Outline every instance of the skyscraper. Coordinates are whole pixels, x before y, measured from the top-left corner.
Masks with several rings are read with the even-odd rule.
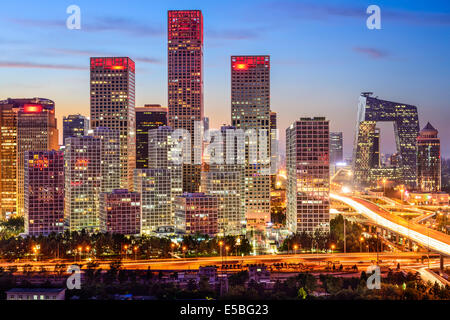
[[[286,220],[288,228],[295,233],[306,232],[311,233],[318,229],[322,231],[329,232],[329,212],[330,208],[329,195],[330,184],[329,169],[329,122],[320,116],[313,118],[302,118],[298,121],[295,121],[290,127],[286,129],[286,157],[287,179],[287,213]]]
[[[101,143],[101,185],[100,192],[110,192],[120,187],[120,161],[118,161],[120,154],[120,141],[119,130],[114,130],[104,127],[98,127],[92,130],[91,136],[100,139]]]
[[[245,145],[245,198],[246,216],[252,215],[253,217],[257,215],[265,217],[270,221],[270,139],[269,135],[270,125],[270,56],[231,56],[231,115],[232,125],[239,129],[248,132],[252,130],[257,137],[257,141],[246,140]],[[252,162],[252,153],[259,155],[257,160]]]
[[[418,188],[424,192],[437,192],[441,190],[441,168],[440,145],[440,140],[438,137],[438,131],[428,122],[426,126],[421,130],[417,139],[417,143],[418,157],[417,155],[418,164],[417,168]]]
[[[152,233],[159,227],[174,227],[175,223],[173,205],[175,197],[172,196],[171,174],[170,170],[161,168],[157,169],[135,169],[135,186],[134,190],[141,195],[142,229],[142,233],[147,235]]]
[[[398,183],[404,184],[410,188],[414,188],[417,182],[417,155],[416,140],[419,133],[419,123],[417,110],[417,106],[383,100],[373,97],[371,92],[363,92],[359,99],[356,135],[353,150],[353,170],[355,183],[363,187],[375,186],[384,173],[377,168],[372,167],[374,156],[374,143],[376,143],[376,126],[377,122],[393,122],[396,147],[399,157],[399,164],[398,168],[399,174]],[[392,179],[392,172],[387,170],[384,174],[386,178]]]
[[[70,115],[66,117],[63,118],[63,145],[66,138],[70,137],[87,135],[87,132],[89,128],[89,121],[86,117],[79,114],[75,114],[77,115]]]
[[[343,162],[343,133],[341,132],[330,132],[330,165],[334,165],[339,162]]]
[[[65,160],[65,209],[64,213],[65,221],[65,227],[70,231],[80,231],[84,229],[90,233],[99,229],[99,195],[101,187],[102,177],[101,158],[101,139],[90,136],[72,137],[66,139],[66,148],[64,152]]]
[[[120,166],[121,188],[128,189],[133,189],[133,173],[136,163],[136,150],[135,146],[136,140],[135,134],[136,129],[135,116],[135,64],[133,60],[127,57],[95,57],[90,59],[90,73],[91,128],[102,127],[106,127],[120,132]]]
[[[139,235],[141,232],[141,211],[140,194],[135,192],[130,192],[125,189],[116,189],[109,193],[100,193],[100,231],[114,234],[133,235]]]
[[[63,151],[27,151],[24,156],[25,160],[24,174],[25,196],[24,218],[25,226],[25,233],[33,236],[44,235],[48,235],[53,232],[61,234],[64,230],[64,155]]]
[[[175,198],[182,194],[183,179],[182,172],[182,165],[174,158],[177,153],[174,149],[174,143],[172,136],[173,131],[171,127],[167,126],[162,126],[156,129],[149,130],[148,136],[149,140],[149,169],[161,169],[166,170],[170,173],[164,177],[166,178],[157,179],[155,183],[161,183],[162,185],[155,186],[158,190],[164,190],[168,181],[170,184],[170,200],[171,208],[170,215],[164,214],[162,219],[158,218],[156,219],[163,220],[173,226],[174,222]],[[147,205],[147,198],[143,198],[144,205]],[[143,213],[146,213],[147,207],[143,207]],[[156,172],[151,172],[151,176],[157,174]],[[161,191],[162,195],[166,192]]]
[[[0,218],[6,218],[16,213],[17,207],[17,188],[16,184],[17,180],[17,125],[17,112],[22,100],[12,99],[8,99],[0,102],[0,161],[1,165],[0,176]]]
[[[237,235],[242,233],[245,219],[245,194],[244,171],[244,164],[237,161],[239,150],[238,152],[237,143],[233,135],[227,136],[227,130],[234,132],[235,127],[231,126],[222,126],[220,131],[221,139],[217,141],[212,140],[205,154],[214,153],[214,157],[206,157],[210,160],[204,166],[202,173],[202,192],[217,196],[218,202],[218,232],[222,235]],[[220,161],[215,161],[215,155],[219,156],[224,160]],[[227,138],[234,138],[231,144],[227,144]],[[213,146],[217,146],[217,149],[212,149]],[[220,137],[215,134],[214,137]]]
[[[23,99],[19,107],[17,118],[17,195],[18,199],[17,206],[17,210],[18,214],[23,215],[24,211],[24,156],[26,151],[36,151],[55,150],[59,149],[57,123],[55,116],[55,109],[54,102],[48,99],[36,98],[31,99]]]
[[[148,131],[162,126],[167,126],[167,121],[168,111],[167,107],[162,107],[159,105],[146,105],[143,107],[137,107],[136,110],[136,168],[148,168]]]
[[[204,114],[203,103],[203,17],[200,10],[170,10],[168,14],[168,93],[169,125],[174,129],[186,129],[191,135],[191,152],[190,163],[183,163],[183,192],[195,192],[199,190],[200,182],[202,144],[201,129],[198,138],[194,133],[194,128],[198,126],[202,127]]]

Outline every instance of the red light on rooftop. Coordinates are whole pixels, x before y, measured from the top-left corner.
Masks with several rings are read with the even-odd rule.
[[[43,105],[39,105],[25,104],[23,107],[24,112],[27,113],[38,113],[42,112],[43,107],[41,106]]]

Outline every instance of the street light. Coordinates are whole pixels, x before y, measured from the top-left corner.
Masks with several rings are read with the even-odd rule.
[[[134,246],[133,251],[134,251],[135,259],[136,261],[137,259],[137,255],[138,247],[136,246]]]
[[[125,257],[125,261],[127,259],[127,255],[128,245],[124,245]]]
[[[78,251],[80,255],[80,262],[82,259],[82,250],[83,250],[82,246],[79,246],[78,249]]]
[[[333,253],[334,248],[335,250],[335,246],[333,243],[331,246],[331,253]]]
[[[294,253],[295,255],[298,248],[298,246],[296,243],[293,247],[294,251]]]
[[[386,178],[383,178],[382,183],[383,181],[383,196],[387,195],[386,194],[385,192],[386,180],[387,182]]]
[[[360,251],[362,254],[362,243],[364,240],[365,239],[361,236],[359,240],[360,240]]]
[[[185,258],[185,256],[187,248],[186,246],[183,246],[182,249],[184,256],[184,260]]]

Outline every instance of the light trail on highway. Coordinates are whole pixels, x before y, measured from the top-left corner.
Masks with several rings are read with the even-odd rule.
[[[448,236],[444,234],[439,235],[440,238],[446,240],[441,241],[412,229],[411,227],[406,227],[400,224],[398,217],[392,216],[392,220],[387,219],[380,214],[370,209],[366,206],[355,200],[349,197],[346,197],[335,194],[330,194],[330,198],[343,202],[361,213],[371,220],[376,222],[377,224],[406,237],[416,242],[437,252],[450,256],[450,246],[448,242]],[[432,234],[437,237],[436,233],[431,231],[427,230],[427,234]],[[418,228],[413,223],[412,227]],[[399,221],[397,222],[391,221],[395,219]],[[421,232],[426,229],[420,228]]]

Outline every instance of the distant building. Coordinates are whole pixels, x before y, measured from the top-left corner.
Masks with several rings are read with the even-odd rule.
[[[19,108],[17,118],[17,201],[17,214],[24,215],[24,156],[26,151],[34,151],[59,150],[58,137],[57,121],[55,117],[55,106],[53,101],[47,99],[37,98],[27,99],[19,100]]]
[[[65,300],[65,293],[66,289],[54,288],[14,288],[6,291],[6,300]]]
[[[218,232],[218,200],[216,196],[211,195],[207,195],[204,193],[185,193],[182,195],[177,197],[175,201],[176,205],[175,222],[176,229],[183,234],[207,234],[214,237]]]
[[[136,192],[130,192],[125,189],[117,189],[109,193],[100,193],[100,231],[103,232],[114,233],[126,235],[139,235],[141,232],[141,213],[140,194]]]
[[[296,233],[306,232],[311,233],[318,229],[329,233],[330,207],[329,192],[330,188],[329,165],[329,121],[321,117],[315,118],[302,118],[291,125],[286,131],[286,154],[287,184],[287,207],[286,222],[290,231]]]
[[[137,107],[136,110],[136,168],[140,169],[144,168],[148,168],[148,134],[149,130],[157,128],[161,126],[167,126],[168,122],[167,120],[168,116],[168,107],[162,107],[158,104],[151,105],[147,104],[143,107]]]
[[[343,162],[343,133],[341,132],[330,132],[330,165],[334,165],[339,162]]]
[[[25,208],[24,213],[25,233],[32,236],[44,235],[48,235],[53,232],[61,234],[64,230],[64,156],[62,151],[29,151],[25,153],[24,181],[25,189]]]
[[[65,143],[65,139],[69,137],[83,136],[87,135],[89,128],[89,119],[86,117],[79,114],[75,114],[77,115],[70,115],[66,117],[63,118],[63,144]]]
[[[410,203],[414,203],[416,205],[426,205],[441,206],[445,206],[449,205],[449,195],[448,193],[440,192],[409,192],[411,193],[407,193],[404,200]]]
[[[421,130],[417,139],[417,148],[418,152],[417,157],[417,170],[418,186],[419,190],[426,192],[437,192],[441,190],[441,168],[440,145],[440,140],[438,137],[438,131],[428,122],[427,125]]]

